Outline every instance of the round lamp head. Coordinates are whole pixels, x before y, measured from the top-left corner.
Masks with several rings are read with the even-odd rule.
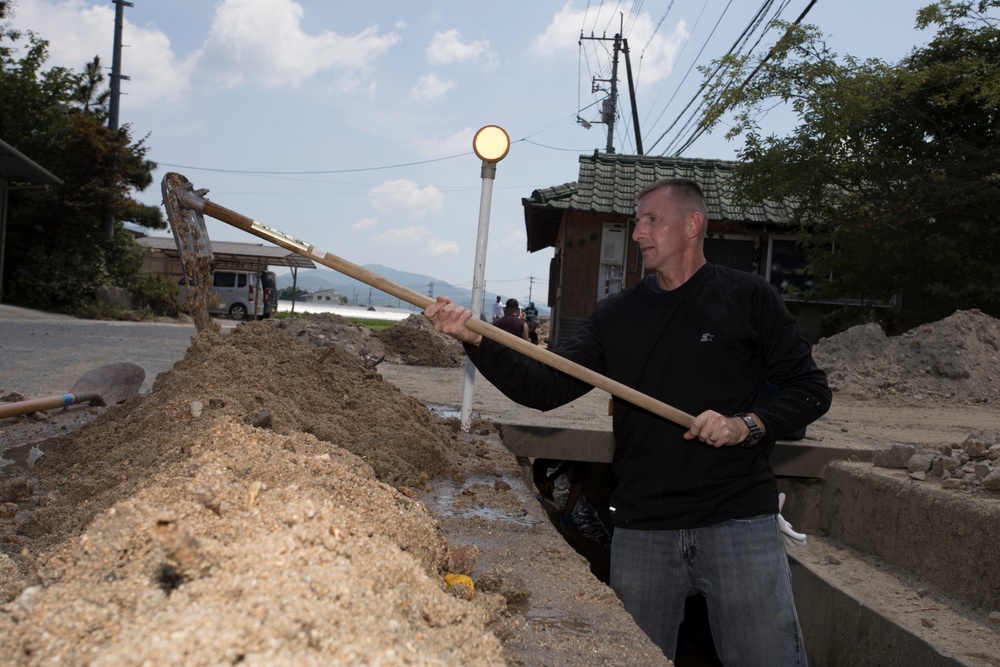
[[[475,152],[482,160],[490,162],[498,162],[506,156],[510,146],[510,141],[506,132],[500,127],[493,125],[489,125],[484,127],[477,132],[474,138],[473,147]]]

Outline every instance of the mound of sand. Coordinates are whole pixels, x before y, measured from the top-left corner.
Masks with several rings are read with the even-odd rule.
[[[860,399],[894,400],[899,402],[922,401],[928,398],[963,404],[983,403],[990,404],[1000,401],[1000,321],[978,310],[959,311],[940,321],[921,325],[897,337],[887,337],[876,324],[859,325],[834,336],[822,339],[814,346],[813,355],[818,365],[826,370],[831,388],[838,393]]]
[[[0,570],[0,591],[6,604],[0,614],[0,648],[6,664],[263,664],[400,663],[409,655],[415,664],[503,664],[501,642],[486,627],[491,617],[485,594],[473,606],[445,590],[451,557],[439,523],[410,495],[430,481],[458,477],[457,460],[475,454],[476,447],[364,366],[360,358],[336,347],[323,351],[290,339],[268,323],[246,323],[224,336],[210,331],[196,335],[186,358],[157,379],[152,394],[112,409],[65,441],[35,466],[44,495],[39,509],[4,525]]]

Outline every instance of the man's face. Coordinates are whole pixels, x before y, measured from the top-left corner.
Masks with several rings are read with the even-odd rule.
[[[680,213],[670,188],[662,188],[647,195],[640,200],[636,209],[636,222],[632,237],[638,244],[647,269],[657,271],[666,267],[670,261],[679,258],[687,245],[689,225],[688,217]]]

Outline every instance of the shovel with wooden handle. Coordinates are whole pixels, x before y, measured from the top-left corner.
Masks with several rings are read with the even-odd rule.
[[[183,176],[169,173],[164,177],[164,183],[183,183],[183,187],[171,188],[170,194],[184,208],[217,219],[312,260],[423,309],[435,302],[433,298],[400,285],[372,272],[245,216],[207,200],[198,193]],[[478,319],[469,319],[465,326],[472,331],[522,353],[538,361],[603,390],[638,407],[645,409],[689,429],[694,420],[693,416],[618,382]]]
[[[0,418],[11,417],[48,409],[57,409],[79,403],[88,403],[99,406],[117,404],[137,394],[145,379],[145,371],[140,366],[130,363],[116,363],[103,366],[89,371],[79,378],[67,393],[41,398],[9,403],[0,403]]]

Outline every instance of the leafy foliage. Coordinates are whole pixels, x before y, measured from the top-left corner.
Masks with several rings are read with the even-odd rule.
[[[133,141],[128,125],[116,130],[106,127],[108,94],[100,91],[103,75],[97,57],[80,74],[61,67],[44,68],[48,57],[48,42],[29,32],[21,34],[5,24],[11,2],[0,2],[0,137],[64,182],[61,186],[10,187],[3,283],[4,301],[67,312],[78,312],[93,299],[94,290],[103,284],[131,288],[141,267],[141,253],[123,222],[156,229],[167,227],[159,209],[133,200],[130,195],[151,185],[155,164],[147,160],[145,139]]]
[[[735,74],[708,94],[717,98],[706,120],[711,124],[735,109],[735,122],[727,136],[744,140],[733,195],[743,203],[769,198],[791,202],[809,254],[811,274],[835,277],[822,286],[821,296],[835,298],[873,297],[888,300],[897,295],[897,315],[906,326],[939,319],[958,309],[976,308],[1000,317],[1000,218],[996,204],[1000,193],[1000,151],[996,150],[1000,120],[1000,32],[990,12],[1000,6],[1000,0],[942,1],[919,11],[916,27],[938,26],[935,37],[893,66],[878,60],[841,59],[829,51],[815,28],[783,24],[786,34],[756,76],[745,82],[748,71],[759,65],[746,59],[730,59]],[[789,136],[766,135],[761,127],[767,110],[780,102],[789,105],[799,124]]]
[[[179,300],[179,287],[175,282],[160,274],[146,273],[140,273],[131,289],[138,307],[143,308],[155,315],[177,318],[181,311]]]

